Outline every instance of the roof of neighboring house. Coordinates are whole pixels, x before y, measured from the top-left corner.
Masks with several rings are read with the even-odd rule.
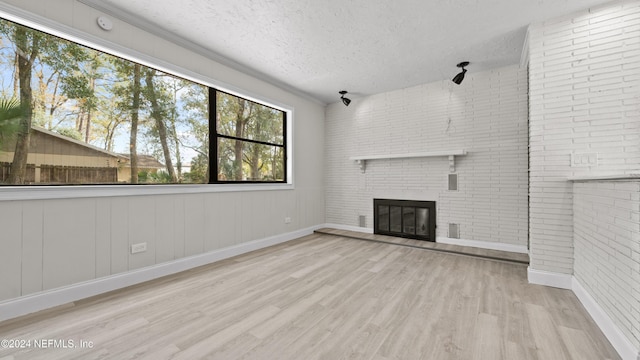
[[[54,137],[63,141],[69,142],[83,147],[89,150],[94,151],[123,160],[129,163],[130,159],[130,155],[128,154],[111,152],[92,145],[51,131],[37,126],[32,126],[32,130]],[[139,168],[153,168],[160,169],[166,166],[151,155],[139,154],[137,156]]]
[[[64,141],[72,143],[93,151],[99,152],[103,154],[121,159],[128,159],[128,156],[124,156],[120,154],[108,151],[92,145],[54,132],[37,126],[32,126],[32,130],[54,137]]]
[[[137,154],[138,163],[138,167],[141,168],[155,168],[159,169],[165,167],[165,165],[163,164],[154,157],[150,155],[141,154]],[[122,154],[118,154],[128,160],[130,160],[130,158],[129,154]]]

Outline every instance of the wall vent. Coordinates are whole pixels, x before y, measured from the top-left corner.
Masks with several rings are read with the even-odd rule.
[[[459,224],[457,224],[449,223],[449,232],[448,236],[449,238],[458,239],[460,238],[459,233]]]
[[[448,190],[451,191],[457,191],[458,189],[458,174],[454,173],[452,174],[448,174]]]
[[[359,215],[359,227],[366,227],[366,216],[364,215]]]

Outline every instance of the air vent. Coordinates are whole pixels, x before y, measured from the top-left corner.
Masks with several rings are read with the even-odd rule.
[[[366,227],[366,216],[364,215],[359,215],[359,227]]]
[[[457,191],[458,189],[458,174],[454,173],[452,174],[448,174],[448,190],[451,191]]]
[[[451,238],[458,239],[460,238],[459,233],[459,224],[457,224],[449,223],[449,232],[448,237]]]

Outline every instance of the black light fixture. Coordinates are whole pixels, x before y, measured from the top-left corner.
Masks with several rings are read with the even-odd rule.
[[[343,103],[345,106],[349,106],[349,105],[351,101],[349,98],[344,97],[348,92],[345,90],[341,90],[343,91],[339,91],[339,94],[341,94],[341,99]]]
[[[469,61],[465,61],[458,64],[456,65],[463,70],[455,76],[452,80],[455,83],[459,85],[460,85],[463,80],[464,80],[465,74],[468,71],[464,68],[469,65]]]

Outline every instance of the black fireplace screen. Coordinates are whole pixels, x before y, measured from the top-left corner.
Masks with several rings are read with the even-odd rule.
[[[429,241],[435,241],[436,215],[434,201],[393,200],[389,199],[374,199],[374,233],[379,234],[403,237]]]

